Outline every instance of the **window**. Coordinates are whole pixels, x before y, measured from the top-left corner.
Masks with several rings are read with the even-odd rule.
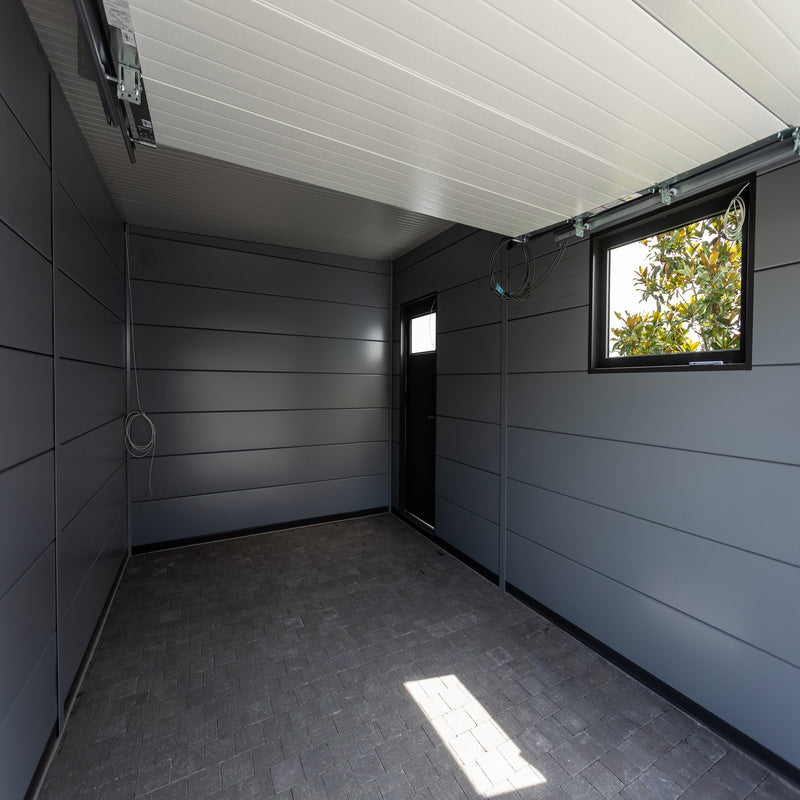
[[[436,350],[436,311],[419,316],[411,317],[410,353],[415,354],[428,352],[432,352]]]
[[[650,369],[749,368],[750,352],[751,314],[753,193],[754,176],[691,200],[664,207],[651,214],[592,237],[593,272],[591,370]],[[745,213],[741,233],[735,236],[725,231],[726,213],[734,197],[740,197]],[[728,223],[736,219],[729,214]]]

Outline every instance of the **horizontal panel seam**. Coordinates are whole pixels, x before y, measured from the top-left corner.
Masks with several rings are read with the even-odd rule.
[[[9,593],[13,591],[24,578],[36,565],[54,545],[56,538],[51,538],[37,554],[32,559],[18,575],[5,591],[0,596],[0,605]]]
[[[498,520],[493,520],[488,518],[472,509],[466,507],[460,504],[455,502],[449,498],[436,492],[436,498],[446,503],[489,523],[496,526],[499,524]]]
[[[50,172],[52,168],[51,165],[44,153],[43,153],[23,122],[18,116],[15,111],[0,93],[0,100],[13,118],[40,158]],[[48,142],[50,133],[48,129]]]
[[[61,526],[60,531],[65,531],[72,523],[117,474],[124,466],[125,462],[120,453],[120,463],[114,469],[100,484],[97,488],[80,507],[70,519]]]
[[[124,373],[126,366],[122,366],[80,358],[73,356],[66,356],[60,353],[59,353],[58,358],[60,362],[67,362],[99,367],[103,369],[115,370]]]
[[[540,428],[528,427],[510,423],[508,427],[523,431],[529,431],[590,440],[630,445],[640,447],[660,449],[702,455],[707,455],[716,458],[727,458],[757,463],[762,463],[793,467],[800,467],[800,464],[756,457],[706,451],[655,443],[640,442],[581,433],[577,433]]]
[[[125,320],[109,307],[100,299],[87,288],[81,284],[78,280],[67,272],[62,267],[57,267],[59,273],[69,280],[73,284],[115,318],[120,324],[125,325]],[[121,283],[121,291],[125,288]],[[120,275],[120,281],[122,281],[122,276]],[[124,302],[124,293],[123,300]]]
[[[235,494],[246,492],[285,488],[293,486],[308,486],[327,483],[346,481],[361,480],[368,478],[384,478],[390,473],[384,471],[380,472],[336,478],[327,478],[308,481],[298,481],[282,484],[273,484],[262,486],[204,492],[193,494],[153,498],[147,498],[139,500],[133,499],[130,503],[137,504],[158,503],[189,498],[206,497]]]
[[[132,283],[145,283],[157,285],[174,286],[212,292],[225,292],[256,297],[275,298],[285,300],[293,300],[310,303],[325,303],[331,305],[339,305],[373,309],[381,311],[390,311],[390,307],[386,305],[377,305],[334,300],[295,295],[280,294],[220,286],[212,286],[200,284],[191,284],[182,282],[132,277]]]
[[[762,267],[754,267],[754,274],[769,272],[774,270],[795,267],[800,267],[800,262],[794,261],[789,262],[774,264]]]
[[[261,336],[277,336],[308,339],[317,339],[335,341],[374,342],[384,344],[388,343],[389,339],[375,339],[355,337],[344,337],[329,335],[296,333],[281,331],[262,331],[238,329],[215,328],[202,326],[172,325],[161,323],[147,323],[135,322],[135,328],[159,328],[171,330],[204,331],[226,333],[237,333]]]
[[[27,246],[33,250],[45,260],[50,265],[52,265],[53,260],[52,256],[42,251],[33,243],[26,238],[22,233],[18,231],[1,217],[0,218],[0,223],[14,236]]]
[[[316,442],[312,444],[282,445],[271,447],[237,448],[214,450],[191,451],[183,452],[179,451],[156,454],[155,459],[170,457],[209,455],[225,453],[236,453],[296,449],[313,447],[386,443],[386,438],[338,442]]]
[[[317,407],[304,408],[300,407],[276,408],[255,408],[191,410],[160,411],[154,408],[150,410],[148,414],[168,415],[219,414],[254,413],[275,413],[320,411],[324,412],[359,411],[385,411],[390,407],[387,405],[355,407],[351,406],[317,408]]]
[[[509,320],[509,324],[541,317],[582,309],[589,309],[591,304],[589,302],[540,312],[531,314],[511,317]]]
[[[429,253],[420,256],[406,265],[396,269],[398,261],[402,261],[408,254],[403,255],[393,261],[393,276],[400,275],[408,269],[425,261],[452,247],[457,245],[472,237],[483,232],[479,230],[465,231],[463,235],[453,241],[448,241]],[[444,231],[442,235],[447,235]],[[419,246],[423,248],[424,244]]]
[[[75,602],[79,596],[88,579],[95,567],[101,555],[105,550],[109,540],[117,528],[120,521],[126,514],[124,508],[119,514],[110,528],[102,544],[94,556],[91,564],[84,574],[80,584],[76,588],[71,599],[66,608],[60,615],[59,622],[67,618]],[[93,630],[96,625],[92,625]]]
[[[22,466],[40,457],[49,453],[54,452],[54,446],[50,446],[50,447],[11,465],[0,469],[0,477],[5,473]]]
[[[472,418],[456,416],[452,415],[437,413],[437,419],[439,418],[480,424],[491,425],[495,427],[499,427],[499,422],[497,422],[486,420],[480,420]]]
[[[55,632],[53,632],[36,660],[34,665],[14,700],[11,704],[6,715],[0,721],[0,730],[2,729],[7,719],[10,717],[21,698],[24,694],[30,682],[36,674],[43,659],[46,655],[48,651],[55,642]],[[51,724],[55,726],[57,719],[56,704],[54,704]],[[55,700],[55,687],[53,687],[53,700]]]
[[[754,557],[777,563],[800,570],[800,565],[777,557],[757,552],[741,546],[727,542],[702,534],[686,530],[670,524],[639,515],[614,507],[583,498],[561,491],[522,480],[518,478],[509,477],[509,481],[583,504],[611,512],[687,536],[750,555]]]
[[[73,198],[68,188],[60,179],[56,174],[56,181],[63,191],[65,195],[74,208],[77,213],[84,222],[91,232],[96,242],[108,256],[118,273],[120,278],[124,278],[124,270],[121,268],[113,254],[109,251],[90,220],[86,217],[78,204]],[[119,226],[120,224],[119,236],[121,240],[123,235],[122,221],[120,219]],[[98,175],[102,181],[102,176]]]
[[[509,528],[510,533],[586,570],[602,577],[616,584],[682,616],[759,652],[796,669],[800,669],[800,665],[769,651],[730,632],[716,626],[707,621],[694,616],[688,613],[619,580],[542,544],[529,539],[515,531]]]
[[[486,474],[499,478],[499,473],[494,471],[458,460],[448,456],[442,455],[437,453],[436,458],[440,460],[445,461],[485,473]]]
[[[125,416],[124,413],[120,413],[115,416],[110,418],[90,428],[86,429],[75,435],[61,441],[60,444],[62,446],[67,445],[85,436],[95,432],[109,424],[118,420],[123,420]]]
[[[52,352],[43,352],[30,349],[12,346],[4,344],[0,344],[0,351],[8,351],[43,357],[51,359],[53,358]]]
[[[299,257],[300,249],[254,242],[242,242],[232,239],[225,239],[225,244],[219,243],[222,237],[209,237],[202,234],[182,234],[171,231],[161,231],[157,229],[147,229],[133,226],[131,232],[132,236],[155,239],[191,246],[244,254],[284,261],[314,264],[320,266],[373,275],[389,278],[388,261],[365,259],[358,259],[362,261],[372,261],[377,265],[381,265],[387,267],[385,272],[320,260]],[[295,256],[285,255],[276,255],[264,250],[276,248],[299,253]],[[210,241],[198,241],[194,238],[212,240],[217,243]],[[238,244],[250,245],[250,247],[235,246]],[[325,255],[314,251],[313,255]]]
[[[445,336],[450,334],[476,330],[483,328],[494,327],[500,327],[502,321],[498,320],[491,322],[487,322],[459,328],[442,329],[437,331],[437,337]],[[441,345],[439,349],[441,350]]]

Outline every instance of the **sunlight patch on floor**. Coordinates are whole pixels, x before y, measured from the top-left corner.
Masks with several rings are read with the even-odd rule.
[[[454,674],[435,678],[406,682],[404,686],[432,725],[455,761],[463,771],[476,791],[488,798],[546,783],[545,777],[522,757],[520,750],[478,701]]]

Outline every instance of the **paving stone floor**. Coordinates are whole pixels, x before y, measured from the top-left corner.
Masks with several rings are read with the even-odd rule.
[[[39,794],[47,800],[103,799],[190,800],[233,798],[309,798],[462,800],[466,798],[589,800],[608,798],[676,800],[799,800],[800,793],[526,607],[499,590],[395,518],[384,515],[142,555],[130,560],[63,738]]]

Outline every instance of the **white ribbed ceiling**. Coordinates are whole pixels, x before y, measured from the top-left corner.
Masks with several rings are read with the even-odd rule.
[[[164,145],[421,213],[509,234],[519,234],[572,217],[754,143],[800,121],[800,1],[789,0],[385,0],[129,0],[157,141]]]

